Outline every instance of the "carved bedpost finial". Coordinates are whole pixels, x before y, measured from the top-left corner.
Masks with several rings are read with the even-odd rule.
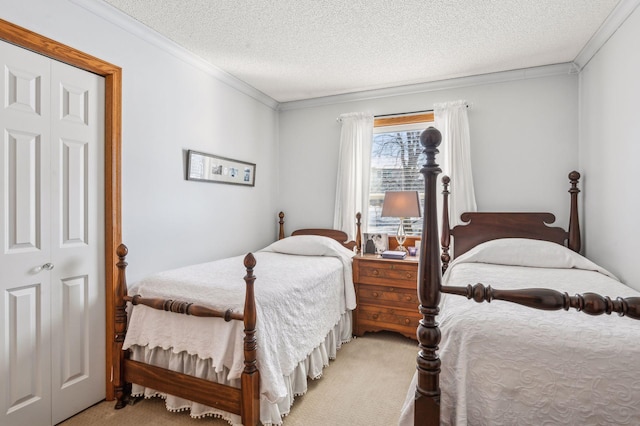
[[[444,273],[448,267],[450,260],[450,231],[448,199],[450,194],[449,189],[450,178],[446,175],[442,177],[443,191],[442,190],[443,197],[442,216],[441,239],[441,244],[442,252],[441,256],[442,266],[442,273]]]
[[[252,374],[257,371],[256,344],[255,332],[256,322],[256,309],[254,291],[254,283],[256,278],[253,272],[253,270],[257,262],[253,254],[249,252],[244,259],[244,265],[246,269],[246,274],[244,278],[246,284],[246,288],[244,312],[244,325],[245,331],[244,344],[245,366],[244,372],[248,374]]]
[[[356,215],[356,234],[355,239],[357,251],[359,255],[362,251],[362,246],[361,225],[361,221],[362,215],[359,211]]]
[[[279,234],[278,239],[280,240],[284,238],[285,238],[284,227],[284,213],[281,211],[278,216],[279,216]]]
[[[576,184],[577,184],[581,176],[579,172],[575,171],[573,171],[569,173],[568,177],[570,180],[572,184]],[[576,185],[572,185],[574,186]]]
[[[254,282],[256,278],[252,271],[256,265],[256,259],[252,253],[248,253],[244,259],[244,264],[247,273],[244,278],[246,285],[246,290],[244,312],[244,329],[245,334],[244,341],[244,368],[241,377],[242,399],[243,403],[241,409],[241,420],[244,425],[257,425],[259,421],[259,400],[260,376],[257,365],[256,319],[257,321],[256,307],[254,293]]]
[[[122,349],[127,330],[127,323],[126,302],[124,298],[127,294],[126,271],[127,263],[125,259],[129,249],[124,244],[120,244],[115,251],[119,261],[116,263],[117,273],[114,306],[114,331],[113,352],[120,360],[114,365],[113,380],[114,395],[117,401],[115,407],[117,409],[121,409],[126,405],[125,384],[122,367],[124,362],[124,352]]]
[[[116,264],[118,271],[116,285],[116,298],[115,302],[116,312],[116,321],[117,323],[120,316],[124,315],[123,323],[126,325],[127,320],[125,311],[126,306],[126,302],[124,298],[127,294],[126,269],[128,265],[126,261],[126,257],[128,253],[127,245],[121,244],[116,248],[116,254],[118,257],[118,261]],[[119,338],[117,332],[115,338]],[[123,342],[125,336],[121,336]]]
[[[436,155],[442,139],[441,133],[432,126],[421,133],[420,140],[426,155],[426,162],[421,170],[425,183],[425,201],[420,253],[418,286],[419,310],[423,317],[420,321],[417,331],[417,336],[420,350],[417,359],[417,369],[418,375],[415,399],[414,424],[425,426],[438,425],[440,416],[440,390],[439,383],[440,361],[437,354],[438,345],[440,341],[440,332],[436,318],[439,311],[438,305],[440,298],[441,276],[441,267],[439,253],[438,223],[437,212],[437,177],[441,170],[436,162]]]
[[[581,248],[581,242],[580,229],[578,215],[578,203],[577,198],[580,191],[577,186],[581,176],[579,172],[575,171],[571,171],[568,176],[571,186],[568,192],[570,193],[571,200],[570,211],[570,216],[568,234],[568,247],[575,252],[580,252]]]
[[[427,157],[427,162],[425,166],[437,165],[435,162],[435,155],[439,152],[437,148],[440,145],[442,138],[440,131],[433,127],[429,127],[421,133],[420,138],[421,143],[425,149],[425,153]]]
[[[121,261],[124,261],[124,259],[128,254],[128,249],[126,245],[121,243],[117,248],[116,251],[117,256],[119,257]]]
[[[249,269],[251,269],[251,273],[257,262],[253,254],[249,253],[245,256],[244,261],[244,265],[246,269],[247,267],[247,271],[249,274]]]
[[[254,283],[256,278],[253,272],[256,263],[256,259],[252,253],[248,253],[244,259],[244,265],[246,269],[246,275],[244,278],[246,284],[246,288],[244,312],[244,325],[245,331],[244,344],[245,366],[244,372],[248,374],[252,374],[257,371],[255,327],[256,327],[256,311],[254,291]]]

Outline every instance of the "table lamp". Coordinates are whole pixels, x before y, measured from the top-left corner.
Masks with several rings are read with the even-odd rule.
[[[406,234],[404,228],[404,219],[411,217],[421,217],[419,195],[417,191],[386,191],[384,197],[381,217],[396,217],[400,218],[400,224],[397,231],[396,239],[398,243],[397,251],[408,251],[403,245],[406,239]]]

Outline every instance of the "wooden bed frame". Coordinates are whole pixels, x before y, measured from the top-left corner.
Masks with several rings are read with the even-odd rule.
[[[235,312],[230,309],[223,311],[212,309],[201,305],[175,300],[152,298],[144,298],[138,295],[128,296],[126,277],[126,256],[129,249],[122,243],[116,251],[119,260],[117,264],[118,273],[115,306],[115,328],[113,350],[117,357],[113,373],[114,394],[117,400],[115,408],[120,409],[126,406],[133,383],[235,414],[240,415],[244,426],[252,426],[260,423],[260,376],[257,365],[256,324],[257,317],[254,290],[255,277],[253,271],[257,261],[251,252],[244,257],[246,292],[243,312]],[[241,388],[236,388],[129,359],[129,351],[123,349],[128,323],[126,308],[127,302],[133,305],[143,305],[156,309],[181,314],[203,317],[214,317],[223,318],[227,322],[235,320],[244,322],[244,368],[241,377]],[[337,230],[316,228],[295,230],[291,235],[315,235],[326,236],[334,239],[350,250],[355,246],[360,247],[360,212],[356,215],[357,233],[356,241],[349,241],[346,233]],[[284,212],[279,212],[279,239],[284,239]]]
[[[461,295],[480,303],[484,301],[503,300],[542,310],[556,310],[573,308],[591,315],[610,314],[614,312],[635,319],[640,319],[640,297],[610,299],[594,293],[580,294],[573,296],[550,289],[498,290],[482,284],[469,285],[465,287],[442,286],[441,278],[450,261],[450,237],[454,236],[454,255],[458,256],[482,242],[500,238],[528,238],[555,242],[566,246],[577,252],[581,249],[577,202],[579,173],[574,171],[569,174],[570,183],[571,207],[569,230],[565,232],[562,228],[546,226],[556,220],[552,213],[465,213],[460,216],[466,224],[450,229],[448,207],[448,177],[444,176],[443,228],[441,238],[442,253],[440,254],[436,206],[437,200],[437,178],[441,170],[435,160],[442,135],[436,128],[430,127],[421,134],[420,139],[426,154],[426,162],[421,171],[425,180],[425,206],[423,230],[421,242],[418,284],[419,310],[423,316],[416,331],[420,349],[417,359],[417,383],[415,395],[414,425],[436,426],[440,424],[440,397],[439,376],[441,362],[437,353],[441,335],[436,318],[439,312],[440,293]]]

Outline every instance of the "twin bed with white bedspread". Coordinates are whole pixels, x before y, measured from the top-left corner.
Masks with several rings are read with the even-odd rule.
[[[438,317],[442,333],[439,353],[442,360],[440,378],[441,398],[441,425],[595,424],[638,425],[640,420],[640,330],[636,321],[608,316],[590,317],[575,311],[541,313],[534,309],[498,300],[485,304],[478,304],[455,295],[443,294]],[[627,297],[640,296],[638,292],[621,283],[610,273],[578,254],[556,243],[527,239],[510,238],[495,240],[478,245],[452,262],[443,277],[443,286],[464,286],[480,282],[496,288],[549,288],[570,294],[590,292]],[[413,426],[415,378],[409,389],[400,424]]]
[[[351,310],[355,308],[355,295],[352,277],[351,259],[355,253],[333,239],[314,235],[300,235],[282,239],[254,254],[257,262],[255,292],[257,316],[257,362],[260,373],[260,420],[265,425],[282,423],[282,417],[288,413],[294,397],[307,391],[307,378],[317,378],[341,345],[351,339]],[[133,307],[123,349],[130,349],[132,359],[239,388],[244,364],[243,341],[243,324],[238,321],[226,322],[221,318],[215,319],[173,314],[141,305]],[[214,309],[242,311],[245,297],[242,257],[234,257],[154,274],[140,282],[128,292],[146,298],[170,299],[179,296],[181,301],[203,305]],[[212,415],[224,418],[232,424],[241,424],[240,416],[133,384],[132,395],[165,396],[168,410],[190,409],[193,417]]]

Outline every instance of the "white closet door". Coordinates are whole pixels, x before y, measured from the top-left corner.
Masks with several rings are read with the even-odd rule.
[[[51,271],[52,377],[53,425],[105,398],[105,334],[104,205],[104,78],[59,62],[52,61],[51,84],[51,206],[52,240],[51,259],[54,267]]]
[[[2,244],[0,254],[0,425],[51,425],[104,398],[104,214],[103,210],[104,90],[104,79],[0,41],[0,70],[2,77],[0,88],[0,240]]]
[[[0,41],[0,66],[2,71],[0,126],[2,137],[0,185],[1,189],[0,208],[2,249],[0,253],[0,351],[0,396],[1,402],[0,425],[45,425],[51,422],[51,392],[50,273],[41,266],[51,261],[50,215],[50,141],[49,137],[50,95],[49,90],[50,60]]]

